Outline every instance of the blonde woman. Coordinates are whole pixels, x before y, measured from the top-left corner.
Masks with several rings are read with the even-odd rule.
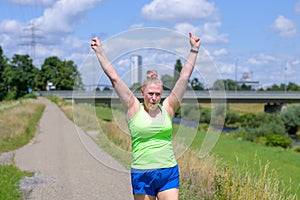
[[[141,93],[144,98],[142,104],[124,82],[122,81],[114,67],[107,58],[102,46],[101,41],[97,38],[93,38],[91,42],[91,47],[95,52],[98,59],[103,70],[110,80],[125,109],[129,128],[132,140],[132,156],[133,160],[131,166],[131,179],[133,194],[135,200],[154,200],[157,198],[160,200],[176,200],[179,196],[179,171],[172,147],[172,124],[175,113],[179,106],[182,99],[191,75],[193,71],[200,45],[200,38],[190,33],[189,38],[191,49],[184,65],[181,71],[179,78],[171,92],[161,104],[163,85],[156,70],[148,70],[146,80],[142,83]]]

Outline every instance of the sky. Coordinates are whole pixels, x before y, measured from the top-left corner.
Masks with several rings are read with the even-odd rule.
[[[157,66],[162,70],[161,74],[172,71],[176,59],[180,58],[184,62],[189,48],[188,33],[191,32],[201,38],[201,51],[198,56],[197,67],[199,78],[209,85],[207,74],[224,79],[258,81],[257,87],[267,87],[273,84],[287,83],[292,82],[300,84],[300,31],[300,0],[258,0],[232,1],[216,0],[212,1],[204,0],[136,0],[130,1],[101,0],[0,0],[0,45],[4,51],[4,55],[11,59],[14,54],[29,54],[37,67],[41,66],[45,58],[52,56],[56,56],[63,60],[73,60],[83,73],[94,75],[100,71],[91,71],[87,63],[92,62],[96,65],[90,46],[90,39],[95,36],[100,38],[119,74],[128,74],[131,54],[141,54],[143,58],[143,64],[152,67]],[[210,60],[211,64],[205,64],[203,57],[204,53]],[[211,68],[218,72],[218,76],[211,72]],[[85,79],[91,79],[91,75],[87,75]],[[92,79],[99,80],[98,76]]]

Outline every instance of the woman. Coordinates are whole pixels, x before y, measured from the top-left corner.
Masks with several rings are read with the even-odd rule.
[[[93,38],[91,42],[91,47],[95,52],[98,59],[103,70],[110,80],[116,92],[125,108],[128,125],[132,139],[132,155],[133,159],[131,167],[131,178],[134,200],[154,200],[157,198],[160,200],[174,200],[178,199],[179,193],[179,171],[172,147],[171,135],[172,133],[172,122],[176,111],[179,107],[188,83],[190,77],[193,71],[200,45],[200,39],[191,33],[189,34],[191,49],[184,65],[180,73],[180,76],[169,96],[160,105],[163,85],[154,69],[147,72],[147,79],[143,82],[141,93],[144,98],[143,103],[140,103],[133,93],[121,79],[118,75],[114,67],[107,58],[100,42],[99,38]]]

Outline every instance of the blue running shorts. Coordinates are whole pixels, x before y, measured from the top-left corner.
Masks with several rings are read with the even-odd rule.
[[[179,183],[180,177],[179,172],[178,165],[175,166],[170,168],[153,169],[147,170],[135,169],[131,168],[131,180],[133,192],[134,196],[136,194],[145,194],[153,196],[157,196],[157,193],[166,190],[174,188],[179,188]]]

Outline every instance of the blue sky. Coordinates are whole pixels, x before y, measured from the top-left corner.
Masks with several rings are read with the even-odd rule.
[[[189,31],[201,37],[203,47],[212,60],[223,79],[227,78],[240,80],[244,74],[245,79],[259,82],[261,87],[265,87],[274,83],[295,82],[300,85],[300,50],[300,0],[268,0],[260,1],[256,0],[234,1],[217,0],[213,1],[203,0],[137,0],[133,1],[101,0],[1,0],[0,5],[1,12],[0,19],[0,44],[6,56],[10,58],[15,54],[26,54],[35,55],[35,64],[39,67],[45,58],[51,56],[57,56],[62,59],[73,60],[79,67],[84,63],[91,51],[89,46],[90,38],[96,35],[105,42],[123,35],[125,31],[150,27],[165,28],[179,32],[187,36]],[[146,63],[158,63],[164,58],[166,63],[171,66],[175,64],[174,57],[170,56],[163,56],[163,52],[151,54],[145,54],[142,60]],[[124,73],[130,62],[127,55],[115,60],[115,65],[120,74]],[[33,21],[35,25],[35,53],[30,47]],[[165,40],[165,47],[172,51],[174,40]],[[112,42],[108,42],[108,49],[113,47]],[[119,45],[131,45],[129,41]],[[146,45],[141,41],[140,46]]]

